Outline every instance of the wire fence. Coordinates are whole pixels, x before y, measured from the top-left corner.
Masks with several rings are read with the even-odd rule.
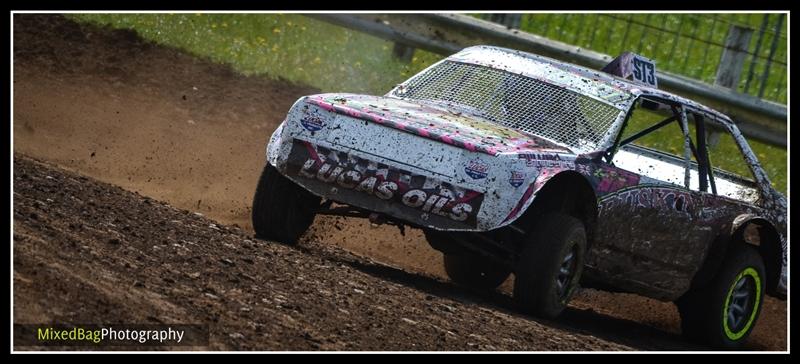
[[[548,38],[611,55],[617,55],[625,51],[631,51],[655,60],[659,69],[696,79],[711,84],[715,83],[717,72],[730,28],[735,25],[752,32],[748,46],[741,50],[746,56],[736,88],[738,92],[786,104],[787,92],[787,21],[785,13],[733,14],[679,14],[659,13],[637,14],[549,14],[477,14],[477,17]]]

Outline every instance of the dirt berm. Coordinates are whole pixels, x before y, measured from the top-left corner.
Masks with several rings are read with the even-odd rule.
[[[319,91],[283,81],[238,75],[229,68],[139,39],[136,33],[77,24],[57,15],[14,14],[13,116],[14,172],[14,323],[54,321],[211,323],[211,349],[236,349],[521,350],[703,349],[687,345],[680,337],[677,311],[673,305],[632,295],[583,290],[560,322],[541,321],[513,312],[507,282],[498,293],[483,297],[450,284],[444,276],[440,254],[428,247],[419,231],[409,230],[404,237],[393,227],[372,227],[363,221],[320,217],[298,250],[250,238],[250,201],[264,161],[265,142],[297,97]],[[754,350],[786,350],[786,303],[769,298],[748,347]],[[47,163],[31,162],[28,156]]]

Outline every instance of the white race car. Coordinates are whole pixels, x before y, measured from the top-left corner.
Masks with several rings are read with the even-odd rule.
[[[727,116],[692,101],[657,89],[654,62],[626,52],[600,72],[522,52],[487,46],[469,47],[422,71],[383,96],[347,94],[324,94],[301,97],[268,142],[266,165],[255,194],[252,218],[257,236],[293,245],[308,228],[317,214],[369,217],[372,221],[423,228],[431,246],[443,252],[445,269],[454,282],[482,289],[494,289],[513,272],[515,276],[514,296],[524,310],[545,317],[555,317],[564,309],[578,284],[635,293],[678,304],[685,336],[721,347],[739,347],[753,329],[765,293],[782,298],[786,296],[786,198],[775,191],[735,124]],[[731,137],[752,175],[747,178],[717,169],[709,158],[707,132],[712,129]],[[674,155],[637,145],[637,141],[657,130],[670,130],[683,147],[682,153]],[[661,111],[665,119],[639,131],[627,123],[638,109]]]

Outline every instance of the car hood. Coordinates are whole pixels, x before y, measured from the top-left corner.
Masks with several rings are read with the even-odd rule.
[[[372,122],[473,151],[494,155],[502,153],[521,153],[532,152],[573,153],[569,149],[542,138],[520,132],[514,129],[492,123],[461,111],[456,107],[418,102],[388,97],[338,93],[340,94],[323,94],[308,96],[305,101],[329,111]]]

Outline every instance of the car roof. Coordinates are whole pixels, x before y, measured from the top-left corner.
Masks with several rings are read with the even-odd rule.
[[[680,103],[717,121],[724,124],[732,124],[731,120],[727,115],[699,103],[668,92],[636,83],[614,75],[546,57],[526,52],[495,46],[479,45],[466,48],[447,58],[449,60],[485,66],[503,70],[533,78],[544,79],[548,82],[567,88],[580,93],[590,95],[619,107],[627,105],[631,98],[641,96],[648,96]],[[612,91],[613,96],[608,96],[608,91],[598,89],[598,85],[603,85]]]

